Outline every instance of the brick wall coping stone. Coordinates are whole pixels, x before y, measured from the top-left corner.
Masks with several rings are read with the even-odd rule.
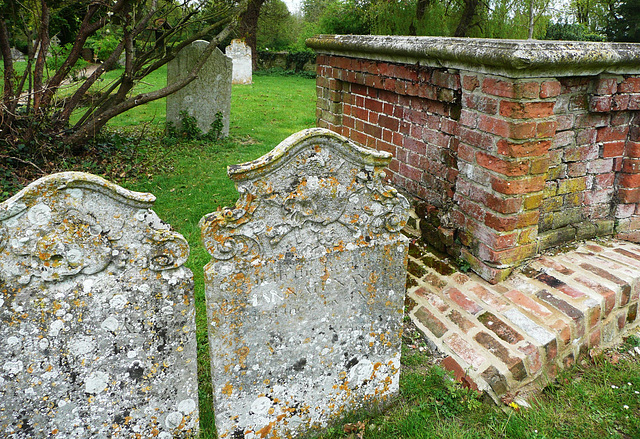
[[[419,64],[424,66],[453,68],[514,77],[567,76],[587,76],[599,74],[603,72],[619,74],[640,74],[640,44],[560,41],[482,39],[443,37],[388,36],[366,35],[320,35],[306,40],[307,46],[322,54],[337,55],[400,63]]]

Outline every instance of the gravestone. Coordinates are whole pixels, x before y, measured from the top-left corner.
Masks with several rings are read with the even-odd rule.
[[[225,48],[225,54],[231,58],[233,62],[233,69],[232,84],[252,84],[252,52],[250,47],[241,39],[233,39],[230,45]]]
[[[312,429],[318,429],[362,404],[383,404],[398,391],[401,339],[408,241],[400,232],[407,219],[409,203],[393,189],[383,184],[384,168],[391,160],[391,154],[360,147],[343,137],[324,129],[311,129],[292,135],[268,154],[252,162],[229,167],[228,172],[241,195],[234,209],[224,208],[200,220],[204,242],[213,259],[204,267],[216,422],[219,438],[261,438],[292,437]]]
[[[0,205],[0,432],[14,438],[50,437],[97,438],[117,437],[147,437],[170,438],[198,435],[198,406],[196,344],[192,273],[182,266],[189,254],[188,244],[181,235],[173,231],[151,210],[155,197],[150,194],[131,192],[90,174],[70,172],[43,177]]]
[[[196,79],[180,90],[166,97],[166,121],[177,127],[181,126],[182,117],[180,113],[184,111],[191,117],[195,118],[198,128],[204,133],[208,133],[214,124],[221,123],[221,136],[227,136],[229,131],[229,121],[231,102],[231,80],[233,64],[231,60],[216,47],[200,71]],[[175,58],[167,64],[167,84],[171,84],[186,76],[194,67],[209,44],[207,41],[199,40],[181,50]]]

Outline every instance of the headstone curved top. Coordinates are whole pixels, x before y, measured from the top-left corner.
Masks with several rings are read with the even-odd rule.
[[[0,392],[0,430],[16,438],[60,436],[84,438],[121,436],[160,437],[168,438],[198,433],[198,406],[195,325],[191,272],[182,266],[189,254],[189,246],[182,236],[172,230],[151,210],[155,197],[150,194],[131,192],[94,175],[76,172],[68,172],[48,176],[36,181],[0,205]]]
[[[252,71],[253,67],[252,60],[252,52],[251,47],[246,44],[242,39],[233,39],[230,44],[230,45],[225,48],[225,54],[233,60],[233,69],[232,84],[252,84]]]
[[[309,129],[293,135],[259,160],[227,168],[241,196],[233,209],[225,208],[203,218],[200,222],[205,245],[213,260],[204,268],[217,428],[220,437],[239,438],[291,437],[309,429],[324,428],[330,421],[363,404],[383,402],[398,391],[407,240],[400,232],[407,220],[409,201],[383,183],[384,169],[392,155],[364,148],[326,129]]]

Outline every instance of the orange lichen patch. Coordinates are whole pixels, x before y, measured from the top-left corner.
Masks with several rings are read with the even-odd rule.
[[[270,423],[261,429],[257,431],[256,432],[257,436],[258,434],[260,438],[266,438],[267,436],[271,431],[275,425],[275,421]]]
[[[223,388],[222,391],[223,394],[229,397],[231,396],[233,391],[233,387],[230,382],[227,382]]]

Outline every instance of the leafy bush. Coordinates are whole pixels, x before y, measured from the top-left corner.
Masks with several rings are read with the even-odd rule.
[[[598,34],[590,31],[584,24],[576,23],[551,23],[547,29],[545,37],[546,40],[558,40],[581,41],[605,41],[606,39],[604,35]]]

